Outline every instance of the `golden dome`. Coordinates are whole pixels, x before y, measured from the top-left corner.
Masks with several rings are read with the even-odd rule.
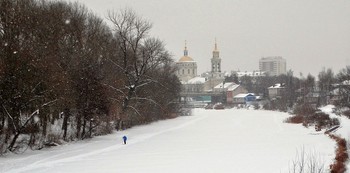
[[[184,56],[180,58],[179,61],[179,62],[183,62],[194,61],[191,57],[187,56]]]
[[[185,42],[184,56],[179,59],[179,62],[190,62],[195,61],[190,57],[188,56],[187,43],[186,39]]]

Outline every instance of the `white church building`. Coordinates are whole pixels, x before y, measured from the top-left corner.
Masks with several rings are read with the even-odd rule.
[[[185,41],[184,56],[182,56],[176,64],[178,70],[177,71],[177,75],[181,82],[186,82],[191,79],[197,76],[197,65],[196,61],[195,61],[189,56],[188,55],[187,45]]]
[[[199,81],[205,81],[202,83],[203,87],[201,87],[204,91],[208,91],[213,90],[214,87],[220,83],[224,81],[225,76],[223,72],[221,70],[221,62],[220,53],[218,49],[216,41],[215,40],[215,44],[214,49],[212,53],[211,64],[211,71],[203,73],[201,76],[197,75],[197,64],[195,60],[188,55],[187,45],[185,41],[185,43],[184,56],[181,57],[177,63],[176,61],[177,71],[177,76],[184,86],[185,85],[194,78],[198,79],[199,78],[203,78],[203,79]],[[197,86],[198,88],[198,84],[197,82]]]

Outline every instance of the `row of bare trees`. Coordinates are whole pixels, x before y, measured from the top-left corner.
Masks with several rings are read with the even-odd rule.
[[[108,18],[113,24],[112,28],[107,26],[103,20],[88,11],[83,5],[58,1],[20,0],[0,0],[0,148],[0,153],[21,149],[25,146],[40,148],[53,142],[81,139],[104,133],[110,132],[113,127],[121,128],[171,117],[179,108],[176,101],[180,91],[180,84],[175,75],[175,71],[171,57],[160,40],[150,36],[149,32],[152,26],[149,22],[139,17],[132,10],[124,10],[109,13]]]

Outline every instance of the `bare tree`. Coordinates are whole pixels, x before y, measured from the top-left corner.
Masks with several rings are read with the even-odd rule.
[[[313,92],[315,88],[315,77],[310,74],[308,74],[306,79],[305,82],[305,86],[307,91],[309,92]]]
[[[110,12],[108,16],[109,20],[114,24],[114,30],[119,52],[117,57],[111,58],[110,60],[121,72],[125,84],[120,88],[114,87],[115,91],[122,95],[122,109],[124,113],[129,108],[130,108],[137,112],[139,112],[129,103],[134,103],[141,99],[155,103],[155,101],[145,97],[138,97],[138,90],[145,87],[151,83],[158,83],[160,82],[155,80],[149,75],[154,71],[160,68],[164,63],[171,58],[165,49],[163,44],[160,40],[147,36],[150,30],[152,25],[147,21],[139,17],[130,9],[126,9],[120,12]]]
[[[347,66],[347,67],[343,69],[338,73],[337,78],[338,84],[335,86],[337,87],[339,91],[338,96],[339,94],[340,98],[336,104],[340,107],[346,107],[350,108],[350,83],[349,85],[350,77],[350,66]]]
[[[1,62],[3,62],[3,73],[0,83],[0,100],[2,115],[4,116],[3,120],[8,124],[4,140],[5,145],[10,139],[11,141],[8,147],[9,150],[13,150],[16,141],[19,135],[23,133],[25,128],[30,125],[33,116],[29,116],[32,112],[36,112],[44,103],[43,94],[46,89],[41,81],[40,76],[43,71],[35,65],[35,58],[36,53],[31,44],[34,39],[35,29],[29,27],[34,23],[30,19],[35,15],[33,11],[38,11],[37,4],[34,0],[29,1],[1,1],[0,6],[0,21],[2,28],[2,34],[0,35],[2,42],[0,49],[0,54]],[[22,120],[28,118],[23,124]]]
[[[306,153],[305,149],[303,148],[299,151],[297,151],[297,154],[295,160],[293,160],[289,168],[289,173],[323,173],[326,171],[325,166],[320,159],[315,153]]]
[[[176,111],[177,103],[173,101],[178,97],[180,85],[175,75],[172,61],[162,42],[148,35],[152,24],[136,16],[134,12],[127,10],[110,14],[110,19],[115,25],[113,34],[110,28],[101,19],[90,13],[83,5],[61,1],[17,0],[0,0],[0,154],[7,150],[14,151],[18,146],[18,139],[25,139],[26,145],[32,145],[39,148],[55,140],[83,139],[92,136],[97,133],[102,134],[97,130],[105,128],[109,133],[110,112],[121,112],[130,120],[137,119],[139,123],[163,118]],[[61,125],[62,133],[54,134],[51,127]],[[115,110],[114,106],[111,101],[118,101],[120,107]],[[160,114],[152,115],[160,111]]]
[[[319,82],[320,94],[320,101],[319,99],[320,104],[326,104],[328,103],[327,98],[330,94],[330,92],[332,89],[332,84],[334,84],[336,80],[333,72],[332,69],[327,69],[327,71],[324,67],[321,72],[318,75]]]
[[[39,144],[47,140],[49,124],[54,122],[64,116],[62,127],[64,139],[67,135],[68,122],[76,118],[78,129],[82,128],[82,132],[77,135],[86,137],[92,134],[92,130],[100,124],[101,117],[107,115],[107,101],[101,81],[104,75],[103,70],[104,57],[108,54],[105,49],[110,43],[112,35],[109,29],[102,20],[87,12],[86,8],[76,3],[40,1],[32,0],[27,1],[13,0],[0,1],[0,111],[0,131],[1,145],[12,151],[15,147],[16,141],[22,133],[30,136],[30,143],[36,143],[36,138],[40,139]],[[71,110],[75,110],[72,114]]]

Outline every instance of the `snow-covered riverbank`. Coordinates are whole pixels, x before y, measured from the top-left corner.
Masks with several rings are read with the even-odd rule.
[[[225,110],[213,110],[195,109],[192,116],[188,116],[157,122],[147,125],[135,127],[124,131],[105,136],[39,151],[27,152],[21,155],[12,155],[0,158],[0,172],[79,172],[153,172],[214,172],[271,173],[288,172],[291,163],[302,149],[307,153],[315,154],[327,169],[334,159],[335,142],[324,134],[315,132],[312,128],[308,129],[299,125],[283,123],[288,114],[284,113],[260,110],[229,109]],[[128,145],[122,145],[122,135],[128,135]]]

